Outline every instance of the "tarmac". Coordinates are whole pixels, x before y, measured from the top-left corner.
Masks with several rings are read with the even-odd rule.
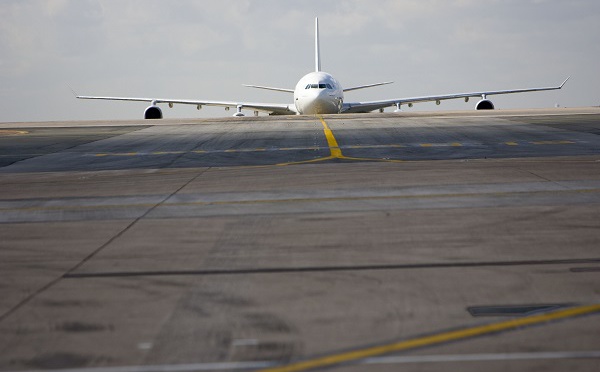
[[[305,371],[327,369],[338,371],[503,371],[507,370],[594,371],[600,368],[600,107],[474,112],[387,113],[347,115],[26,123],[0,123],[0,371],[34,371],[50,369],[68,372]]]

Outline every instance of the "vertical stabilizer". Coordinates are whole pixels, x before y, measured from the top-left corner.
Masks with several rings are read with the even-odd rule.
[[[321,71],[320,50],[319,36],[318,17],[316,17],[315,20],[315,68],[317,72]]]

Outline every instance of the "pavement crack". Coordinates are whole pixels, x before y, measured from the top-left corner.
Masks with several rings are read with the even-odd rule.
[[[196,175],[190,179],[177,189],[170,194],[154,205],[150,207],[141,215],[135,219],[123,229],[118,233],[108,240],[108,241],[91,253],[80,262],[64,274],[63,277],[72,273],[78,269],[84,264],[90,260],[104,249],[122,236],[140,221],[148,215],[157,208],[162,205],[168,200],[197,179],[205,173],[212,168],[208,168],[204,169]]]
[[[122,236],[140,221],[153,211],[175,195],[191,183],[207,172],[211,167],[202,170],[186,182],[181,186],[154,205],[150,207],[141,215],[136,218],[135,219],[107,241],[89,254],[78,263],[63,274],[53,279],[48,283],[35,291],[23,299],[18,303],[0,316],[0,323],[27,304],[36,297],[51,288],[57,283],[66,277],[73,274],[74,272],[97,255],[107,247]]]

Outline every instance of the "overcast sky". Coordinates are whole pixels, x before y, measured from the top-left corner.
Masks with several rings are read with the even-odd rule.
[[[372,0],[335,1],[229,0],[210,1],[174,0],[0,0],[0,122],[52,120],[135,119],[142,118],[146,103],[83,101],[74,98],[67,86],[72,86],[79,94],[194,99],[233,100],[292,103],[292,95],[241,87],[243,83],[292,88],[301,77],[314,69],[313,39],[314,17],[320,18],[322,68],[336,77],[344,87],[391,80],[395,84],[347,93],[345,101],[382,99],[494,89],[505,89],[557,85],[568,76],[573,76],[562,91],[491,97],[497,108],[508,108],[600,105],[600,0]],[[178,105],[171,109],[163,108],[165,117],[183,117],[230,116],[221,108],[204,108],[199,112],[194,107]],[[410,110],[473,109],[474,102],[444,101],[439,108],[432,104],[418,104]]]

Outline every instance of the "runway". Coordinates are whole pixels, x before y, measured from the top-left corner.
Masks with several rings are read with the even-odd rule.
[[[588,371],[600,368],[600,284],[600,108],[569,109],[273,117],[0,124],[0,371],[25,371],[52,369],[88,372],[240,370],[303,371],[327,368],[337,371],[458,370],[509,370]]]

